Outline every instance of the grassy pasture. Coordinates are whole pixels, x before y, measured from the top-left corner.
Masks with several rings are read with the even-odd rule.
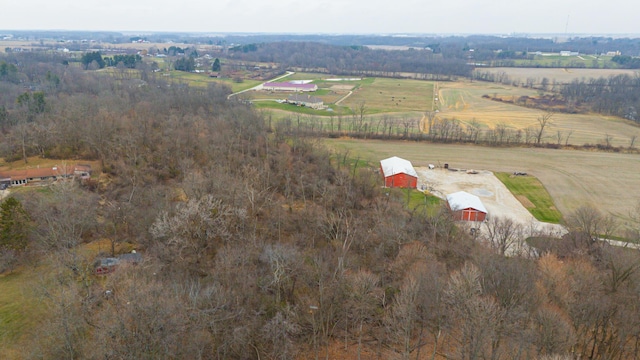
[[[0,352],[4,355],[0,356],[5,359],[18,359],[22,357],[25,348],[18,344],[29,345],[30,334],[41,320],[46,317],[47,311],[36,296],[32,288],[25,284],[36,284],[40,282],[39,272],[42,268],[41,266],[36,268],[23,268],[15,270],[13,273],[0,275],[0,349],[5,349]]]
[[[262,83],[261,81],[245,79],[242,83],[238,83],[229,78],[214,78],[210,77],[205,73],[195,73],[172,70],[170,71],[162,71],[155,74],[158,78],[173,82],[182,83],[187,83],[191,86],[198,87],[205,87],[212,83],[222,83],[227,85],[231,88],[232,92],[236,92],[248,89]],[[129,78],[138,79],[140,78],[139,71],[134,69],[125,69],[121,70],[113,67],[108,67],[103,69],[97,70],[101,73],[120,78]]]
[[[550,195],[558,210],[563,214],[567,215],[581,206],[592,206],[607,214],[611,214],[621,219],[626,217],[640,198],[637,194],[637,189],[640,178],[640,156],[631,154],[531,148],[496,148],[468,145],[451,145],[394,141],[335,139],[326,139],[326,143],[336,151],[349,151],[350,156],[358,156],[373,162],[395,155],[410,160],[416,166],[426,166],[430,163],[437,164],[449,163],[451,167],[489,170],[495,172],[507,172],[522,171],[538,178]]]
[[[250,91],[245,94],[254,100],[265,100],[269,99],[273,100],[282,99],[286,99],[292,93],[288,92],[264,91]],[[325,104],[333,104],[345,95],[346,93],[342,94],[342,93],[331,92],[330,90],[320,88],[319,90],[313,93],[308,94],[312,96],[321,98]],[[279,108],[274,105],[270,107]],[[297,109],[292,109],[291,111],[299,110]]]
[[[438,101],[439,117],[451,119],[455,118],[465,124],[476,123],[485,128],[494,128],[497,124],[502,124],[511,129],[524,129],[528,127],[538,128],[537,119],[545,113],[541,110],[533,109],[483,98],[482,95],[497,95],[505,97],[512,96],[516,98],[523,95],[536,96],[538,92],[534,90],[491,83],[477,82],[454,82],[448,83],[440,82],[438,85],[439,97]],[[629,121],[614,117],[597,114],[571,114],[555,113],[552,118],[552,125],[545,130],[544,137],[544,143],[556,143],[565,144],[568,135],[570,144],[582,145],[587,144],[604,144],[606,135],[610,136],[611,146],[629,146],[631,137],[635,135],[640,138],[640,128]]]
[[[511,173],[503,172],[496,172],[495,175],[523,205],[537,220],[552,223],[558,223],[562,220],[562,215],[556,208],[552,199],[546,189],[538,179],[530,175],[524,176],[515,176]]]
[[[278,114],[272,117],[276,119],[276,120],[291,117],[295,117],[300,115],[325,116],[329,113],[327,110],[318,110],[307,107],[283,103],[279,103],[271,100],[255,100],[254,98],[253,104],[255,108],[261,109],[272,112],[272,115]],[[313,120],[302,117],[302,121],[315,121],[318,119],[314,118]],[[347,111],[346,109],[342,109],[342,111]],[[285,96],[281,98],[287,98]]]
[[[170,71],[168,78],[174,81],[182,81],[194,86],[206,86],[211,83],[223,83],[231,87],[232,91],[235,92],[245,90],[261,84],[261,81],[245,79],[242,83],[235,83],[232,79],[220,78],[211,78],[205,73],[194,73],[179,71]]]
[[[295,73],[290,75],[283,79],[282,80],[282,81],[303,80],[314,80],[314,82],[328,77],[330,76],[326,74],[312,73],[297,72]]]
[[[353,93],[341,102],[339,107],[333,107],[337,114],[349,115],[353,109],[358,108],[360,103],[364,102],[366,107],[365,115],[370,115],[386,113],[423,113],[433,102],[433,82],[400,79],[370,78],[354,81],[326,81],[322,79],[335,77],[330,75],[296,73],[283,80],[289,81],[294,80],[313,80],[313,83],[318,85],[319,91],[310,95],[322,98],[325,104],[333,104],[348,94],[352,88]],[[289,93],[256,91],[248,94],[253,99],[285,99]],[[273,103],[260,103],[259,107],[284,110],[280,105]],[[299,108],[293,108],[292,112],[306,113]],[[331,115],[325,112],[324,115]]]
[[[374,78],[371,84],[364,84],[354,90],[353,94],[342,102],[342,105],[350,107],[356,107],[363,102],[366,104],[369,114],[382,113],[388,113],[412,111],[424,112],[430,108],[433,101],[433,82],[414,80],[406,80],[382,78]]]

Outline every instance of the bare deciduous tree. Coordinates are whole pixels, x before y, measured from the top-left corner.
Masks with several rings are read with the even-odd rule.
[[[538,128],[536,134],[536,144],[541,144],[541,141],[543,137],[545,129],[552,125],[553,124],[551,120],[554,114],[553,112],[546,112],[546,113],[540,116],[536,119],[538,124]]]
[[[486,222],[486,232],[481,235],[490,245],[493,248],[501,255],[514,252],[522,247],[518,245],[524,241],[524,226],[509,218],[492,217],[489,221]]]
[[[379,303],[380,291],[378,287],[379,279],[376,275],[368,271],[363,270],[350,275],[346,278],[350,288],[350,297],[346,308],[350,310],[350,317],[352,322],[355,327],[355,332],[357,335],[357,341],[358,345],[357,352],[357,359],[359,360],[362,352],[362,341],[365,334],[365,324],[373,320],[373,315]]]
[[[483,296],[480,280],[480,271],[473,265],[467,263],[462,269],[451,275],[445,294],[447,303],[451,308],[452,315],[457,324],[453,338],[457,341],[456,356],[462,359],[477,359],[487,356],[486,351],[489,347],[489,343],[494,337],[497,325],[503,320],[503,312],[493,298]]]
[[[418,300],[420,288],[420,281],[410,274],[404,281],[400,289],[399,293],[395,296],[387,321],[391,337],[393,341],[400,344],[400,352],[403,360],[408,360],[411,353],[417,345],[412,344],[416,336],[415,331],[418,318]]]

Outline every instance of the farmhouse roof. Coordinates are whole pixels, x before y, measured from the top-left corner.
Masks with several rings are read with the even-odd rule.
[[[392,176],[397,174],[404,173],[410,175],[414,177],[418,177],[418,176],[410,161],[395,156],[393,157],[381,160],[380,163],[383,173],[385,177]]]
[[[14,180],[19,180],[24,179],[45,177],[58,176],[66,176],[72,174],[74,170],[63,167],[47,167],[45,168],[34,168],[18,170],[12,170],[6,171],[2,173],[2,177],[9,177]]]
[[[447,195],[447,199],[450,209],[454,211],[462,210],[470,208],[480,211],[487,214],[487,210],[481,201],[479,197],[464,191],[460,191],[458,192]]]

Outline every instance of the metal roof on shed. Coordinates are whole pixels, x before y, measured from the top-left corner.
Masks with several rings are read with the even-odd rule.
[[[483,204],[479,197],[464,191],[458,191],[460,192],[453,193],[446,196],[448,202],[450,207],[454,211],[463,210],[468,208],[472,208],[482,212],[487,213],[487,210]]]
[[[389,158],[381,160],[380,162],[383,173],[385,177],[392,176],[400,173],[404,173],[412,176],[417,178],[418,176],[410,161],[394,156],[394,157]]]

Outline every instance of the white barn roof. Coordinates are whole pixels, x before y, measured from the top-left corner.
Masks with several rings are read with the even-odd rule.
[[[479,197],[463,191],[458,192],[447,195],[447,200],[452,211],[456,211],[465,209],[470,208],[486,213],[488,213],[486,208],[484,206]]]
[[[418,176],[410,161],[394,156],[380,161],[381,166],[384,176],[385,177],[392,176],[400,173],[404,173],[412,176],[417,178]]]

